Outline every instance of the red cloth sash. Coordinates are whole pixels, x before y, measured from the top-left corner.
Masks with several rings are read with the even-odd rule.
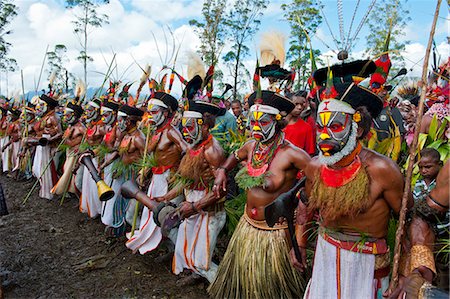
[[[162,174],[166,171],[174,167],[174,165],[166,165],[168,166],[164,166],[152,167],[151,169],[153,174]]]
[[[339,248],[350,251],[359,253],[370,254],[383,254],[388,251],[388,247],[385,239],[377,239],[376,242],[369,242],[369,241],[362,243],[363,242],[343,241],[336,239],[325,233],[321,236],[325,239],[324,240],[333,245]]]

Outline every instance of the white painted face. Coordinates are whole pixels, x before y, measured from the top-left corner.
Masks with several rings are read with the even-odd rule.
[[[187,117],[183,117],[182,120],[182,130],[183,138],[189,143],[194,145],[200,142],[202,138],[202,134],[201,129],[203,124],[203,120],[201,118]]]
[[[36,106],[36,115],[37,117],[41,117],[48,111],[48,107],[47,103],[41,100],[40,100]]]
[[[165,108],[155,104],[151,104],[151,102],[148,107],[149,122],[155,126],[157,127],[162,124],[165,120],[164,111]]]
[[[260,111],[251,111],[249,117],[250,129],[252,137],[257,140],[263,143],[269,140],[274,136],[276,129],[276,121],[273,115]]]

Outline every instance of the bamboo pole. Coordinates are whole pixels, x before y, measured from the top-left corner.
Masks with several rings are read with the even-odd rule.
[[[394,251],[394,261],[391,280],[389,287],[389,292],[392,292],[396,287],[398,283],[398,271],[401,252],[401,241],[403,236],[405,223],[405,218],[408,200],[411,192],[411,180],[415,157],[417,149],[419,132],[421,124],[424,108],[424,101],[427,90],[426,85],[429,60],[430,53],[440,7],[442,0],[437,0],[437,3],[433,21],[430,33],[423,66],[422,77],[423,87],[421,91],[420,99],[418,109],[418,116],[416,120],[414,136],[410,149],[409,154],[408,167],[406,172],[405,187],[402,199],[399,221],[398,228],[396,234],[396,239]]]

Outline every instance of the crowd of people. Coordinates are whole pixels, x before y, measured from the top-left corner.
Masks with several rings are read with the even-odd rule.
[[[404,174],[399,166],[401,151],[380,154],[368,147],[398,138],[408,144],[415,129],[428,134],[431,127],[442,126],[439,144],[448,143],[449,91],[448,79],[450,60],[436,70],[430,82],[403,88],[396,97],[392,96],[386,73],[379,75],[379,66],[389,58],[386,53],[378,60],[344,62],[315,71],[312,75],[314,82],[310,90],[281,89],[276,83],[285,82],[291,74],[278,77],[265,76],[262,68],[256,70],[254,78],[267,77],[270,83],[268,90],[261,90],[258,82],[254,91],[243,99],[228,99],[226,91],[216,96],[208,87],[208,78],[198,74],[186,81],[182,99],[177,99],[165,90],[154,87],[144,100],[125,92],[117,93],[118,86],[113,81],[105,94],[86,100],[82,84],[78,84],[69,100],[52,89],[28,101],[1,98],[0,148],[3,173],[18,180],[36,179],[40,186],[39,197],[49,200],[69,196],[79,198],[79,210],[91,218],[100,218],[109,238],[127,237],[125,245],[134,253],[145,254],[166,243],[171,257],[173,274],[189,272],[179,284],[205,279],[210,283],[208,292],[212,298],[378,298],[384,296],[407,296],[412,299],[427,290],[429,282],[448,291],[448,254],[436,255],[437,239],[448,240],[449,168],[448,155],[430,147],[419,151],[417,162],[420,175],[409,197],[407,220],[400,270],[400,284],[393,294],[387,292],[392,262],[392,245],[387,242],[389,223],[399,215],[405,185]],[[244,211],[219,264],[212,260],[218,238],[228,220],[225,204],[243,192],[246,197]],[[420,129],[413,126],[417,116],[418,90],[427,88],[426,111]],[[287,217],[269,221],[276,215],[295,211],[293,222]],[[274,58],[271,68],[282,68]],[[306,254],[310,249],[314,252],[313,260]]]

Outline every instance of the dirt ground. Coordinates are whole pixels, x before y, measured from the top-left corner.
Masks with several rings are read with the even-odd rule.
[[[112,298],[207,298],[206,283],[185,287],[177,285],[178,277],[171,273],[171,260],[161,263],[155,262],[154,258],[167,252],[163,249],[146,255],[133,254],[124,246],[124,239],[107,239],[104,234],[104,226],[99,219],[90,219],[78,211],[78,202],[74,199],[66,199],[61,206],[59,200],[49,201],[38,197],[38,187],[25,205],[21,203],[34,182],[17,182],[0,174],[0,181],[3,186],[10,215],[0,217],[0,275],[3,281],[5,298]]]

